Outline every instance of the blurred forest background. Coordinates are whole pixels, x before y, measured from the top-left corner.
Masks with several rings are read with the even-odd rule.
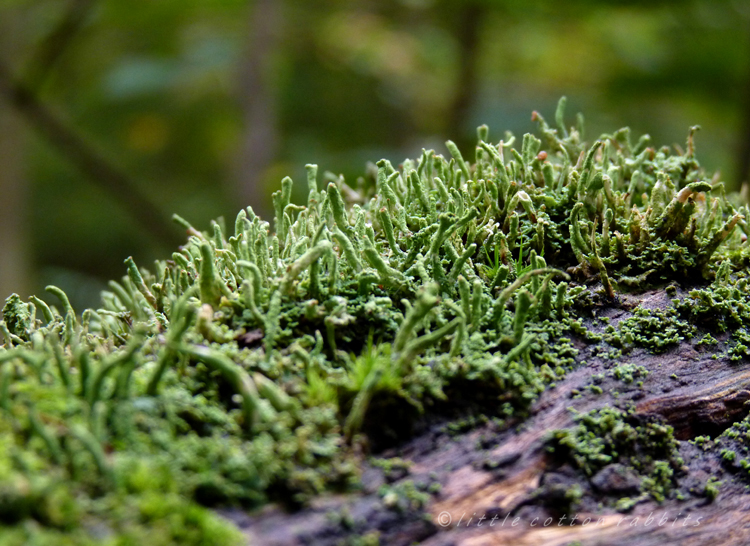
[[[47,283],[65,288],[76,307],[96,305],[107,279],[124,275],[123,259],[131,254],[142,267],[169,256],[185,236],[168,218],[175,211],[201,230],[221,215],[232,225],[237,210],[249,204],[269,221],[270,195],[287,174],[304,187],[306,162],[351,178],[363,174],[366,163],[385,157],[395,162],[419,154],[423,146],[445,153],[443,141],[453,138],[469,155],[478,124],[487,123],[496,142],[508,128],[517,134],[533,130],[532,109],[551,119],[558,97],[568,95],[570,120],[578,110],[586,114],[588,139],[628,124],[636,135],[650,132],[656,144],[684,144],[690,124],[704,127],[697,137],[698,158],[736,190],[748,177],[750,162],[750,0],[549,1],[515,0],[0,0],[0,302],[12,292],[40,294]]]

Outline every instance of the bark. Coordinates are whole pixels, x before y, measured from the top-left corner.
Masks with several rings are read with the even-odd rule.
[[[398,456],[412,464],[407,474],[385,476],[381,470],[365,466],[361,493],[323,497],[298,512],[291,513],[275,505],[250,515],[236,510],[223,513],[242,527],[251,545],[350,544],[369,532],[378,532],[381,544],[436,546],[539,546],[587,545],[638,546],[677,544],[682,546],[750,544],[750,500],[745,481],[712,450],[704,451],[687,441],[701,434],[718,434],[747,415],[750,396],[750,370],[714,356],[713,351],[685,342],[658,356],[638,348],[623,357],[622,361],[645,367],[649,372],[641,387],[624,383],[605,373],[601,394],[591,393],[592,374],[604,373],[618,363],[598,357],[581,341],[578,362],[587,361],[542,395],[534,404],[527,419],[513,422],[501,428],[491,422],[459,435],[450,435],[437,425],[410,441],[379,456]],[[633,406],[636,420],[661,420],[673,426],[685,464],[679,479],[681,487],[700,492],[711,475],[724,481],[718,496],[712,501],[700,494],[687,496],[686,500],[642,501],[626,514],[600,505],[604,495],[579,471],[555,458],[544,447],[550,431],[574,426],[572,408],[580,412],[612,406],[623,408]],[[385,482],[394,487],[407,481],[442,484],[440,492],[432,496],[423,509],[394,510],[386,507],[379,489]],[[622,298],[623,305],[603,311],[613,324],[631,315],[632,306],[666,307],[670,298],[662,292],[649,292],[638,297]],[[555,483],[565,488],[579,485],[584,492],[573,524],[554,494]],[[584,395],[573,397],[575,389]],[[543,526],[548,517],[553,523]]]

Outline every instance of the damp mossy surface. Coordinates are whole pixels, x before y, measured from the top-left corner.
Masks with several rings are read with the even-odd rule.
[[[684,462],[678,452],[678,443],[674,436],[672,427],[655,421],[638,422],[628,413],[615,408],[603,408],[574,416],[578,426],[568,430],[555,431],[548,440],[548,450],[558,457],[570,460],[572,464],[591,478],[601,471],[613,470],[626,476],[620,479],[632,481],[632,488],[637,495],[633,498],[623,496],[614,500],[617,509],[626,510],[642,499],[652,498],[658,502],[664,501],[675,489],[676,475],[683,470]]]
[[[272,501],[298,506],[325,492],[356,490],[366,455],[403,442],[427,421],[477,414],[520,418],[542,392],[579,365],[575,341],[604,344],[615,353],[637,345],[658,352],[696,335],[698,324],[709,324],[715,333],[734,332],[721,348],[735,360],[746,359],[750,342],[745,269],[748,259],[747,205],[699,167],[692,128],[685,148],[654,148],[647,135],[633,141],[627,127],[587,143],[581,115],[573,127],[566,124],[562,99],[552,127],[537,112],[538,134],[492,140],[486,125],[479,128],[477,146],[466,159],[450,140],[446,157],[430,151],[396,166],[382,159],[353,183],[308,165],[306,202],[292,203],[293,181],[286,177],[274,197],[275,216],[270,223],[243,209],[230,227],[221,219],[202,232],[177,216],[187,242],[169,258],[145,270],[128,257],[123,279],[110,282],[99,309],[74,310],[61,289],[48,287],[56,305],[11,295],[4,304],[0,326],[0,540],[4,544],[235,544],[243,541],[239,532],[209,509],[218,506],[257,507]],[[666,310],[642,311],[597,335],[585,325],[594,307],[618,304],[620,294],[667,286],[690,286],[690,294]],[[638,454],[645,433],[664,436],[663,452],[641,469],[644,493],[660,500],[668,493],[675,461],[667,429],[626,429],[625,449]],[[584,451],[579,431],[557,436],[583,470],[592,472],[611,446],[595,452]],[[428,492],[392,489],[382,495],[395,506],[427,503]],[[578,427],[623,421],[621,415],[599,416]],[[646,372],[623,367],[615,373],[626,383]],[[599,435],[620,443],[610,426]]]

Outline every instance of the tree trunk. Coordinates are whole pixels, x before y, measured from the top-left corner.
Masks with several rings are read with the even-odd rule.
[[[0,304],[8,295],[15,292],[27,297],[31,288],[28,250],[29,246],[28,241],[29,237],[26,219],[27,185],[22,167],[23,141],[22,122],[6,107],[0,107],[0,218]]]
[[[0,100],[0,305],[8,295],[15,292],[27,297],[31,288],[28,250],[30,246],[26,214],[28,197],[28,190],[22,166],[23,154],[23,125],[8,103]],[[16,55],[16,22],[9,12],[0,25],[0,62],[7,60]]]
[[[459,70],[454,97],[447,111],[448,125],[446,134],[450,135],[452,139],[462,144],[473,141],[474,135],[470,133],[470,139],[465,136],[471,108],[476,100],[479,80],[478,73],[479,56],[481,51],[480,44],[480,35],[483,20],[488,10],[484,4],[471,1],[461,4],[456,20],[457,24],[454,34],[457,38],[459,49]]]
[[[241,70],[241,103],[244,111],[245,133],[239,165],[239,172],[236,177],[237,183],[235,194],[241,207],[252,206],[255,212],[264,219],[270,221],[271,209],[269,205],[270,201],[264,190],[263,184],[267,170],[276,156],[278,145],[278,133],[275,95],[272,78],[271,67],[281,32],[281,12],[283,8],[281,0],[257,0],[251,12],[249,26],[250,35],[245,63]]]
[[[363,487],[360,493],[318,498],[312,505],[292,514],[277,506],[249,515],[236,510],[223,513],[244,529],[250,544],[279,545],[369,544],[362,537],[379,536],[379,544],[437,546],[551,546],[578,545],[641,546],[675,544],[686,546],[750,544],[750,495],[738,469],[722,461],[719,450],[703,450],[687,440],[703,434],[717,435],[747,415],[750,396],[750,370],[714,356],[713,351],[686,341],[663,354],[653,354],[638,348],[616,362],[596,356],[587,344],[578,341],[578,363],[585,362],[544,392],[533,405],[526,419],[499,425],[491,421],[462,434],[450,434],[439,425],[378,457],[399,457],[410,463],[409,470],[387,474],[367,463],[363,471]],[[679,477],[680,488],[692,491],[684,500],[669,499],[659,503],[650,498],[623,512],[602,506],[602,485],[597,489],[583,473],[554,457],[546,447],[550,431],[574,427],[572,408],[581,413],[605,407],[633,408],[632,418],[644,422],[660,421],[672,425],[684,466]],[[407,486],[407,482],[440,484],[439,491],[420,506],[420,501],[406,509],[395,509],[382,488],[385,483],[392,490]],[[630,316],[634,306],[666,308],[671,298],[663,292],[653,291],[620,299],[620,305],[602,310],[612,325]],[[641,385],[624,383],[604,372],[623,362],[645,367],[649,372]],[[568,491],[577,485],[584,492],[576,509],[567,510],[553,494],[556,483]],[[723,481],[716,499],[700,494],[711,475]],[[593,374],[604,374],[599,395],[590,389]],[[592,322],[586,326],[603,331]]]
[[[749,183],[750,171],[750,62],[745,68],[746,70],[745,79],[742,91],[741,108],[741,123],[737,140],[738,144],[736,165],[737,169],[736,178],[737,182],[736,187],[738,190],[744,184]]]

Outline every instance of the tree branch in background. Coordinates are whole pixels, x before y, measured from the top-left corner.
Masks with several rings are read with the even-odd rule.
[[[748,182],[750,177],[750,66],[747,66],[748,71],[743,91],[741,108],[742,114],[742,119],[738,141],[739,144],[737,162],[737,174],[736,172],[737,183],[736,188],[739,189],[743,183]]]
[[[276,156],[278,145],[278,133],[276,103],[269,63],[273,62],[273,54],[278,45],[283,5],[282,0],[258,0],[251,12],[249,25],[250,37],[240,86],[244,116],[245,132],[235,194],[242,206],[251,205],[257,214],[266,219],[270,216],[270,210],[263,186],[264,175]]]
[[[30,237],[27,220],[28,184],[23,167],[24,143],[23,121],[11,109],[0,107],[0,305],[4,301],[5,297],[14,292],[24,296],[29,295],[32,286],[30,256],[28,241]],[[15,11],[7,10],[0,22],[0,59],[13,56],[17,46],[20,28],[20,19]]]
[[[27,296],[31,288],[28,243],[29,235],[26,228],[27,222],[27,204],[28,185],[24,175],[22,163],[23,153],[22,122],[10,109],[0,110],[0,290],[0,304],[13,291]]]
[[[72,163],[94,183],[111,196],[146,230],[157,240],[170,247],[175,246],[180,241],[172,224],[129,177],[112,165],[82,139],[80,135],[57,117],[38,97],[34,91],[22,83],[14,79],[7,65],[0,62],[0,96],[4,97],[11,106],[32,125]]]
[[[0,112],[0,163],[3,167],[0,171],[0,245],[0,302],[7,295],[14,292],[27,296],[32,286],[29,244],[31,238],[28,226],[28,203],[29,185],[22,167],[22,159],[24,154],[23,121],[11,108],[2,108]],[[28,80],[38,89],[81,26],[94,0],[72,0],[60,22],[34,52],[33,56],[27,65]],[[3,52],[8,52],[7,63],[16,57],[15,47],[21,25],[16,13],[5,12],[1,40]]]
[[[31,89],[38,90],[42,85],[74,37],[82,27],[96,0],[71,0],[70,4],[64,15],[53,29],[40,43],[27,63],[24,80]]]
[[[456,92],[449,108],[447,133],[453,139],[463,143],[466,139],[464,136],[471,105],[476,99],[478,79],[477,75],[481,24],[486,11],[486,6],[475,1],[471,1],[461,5],[456,21],[458,24],[455,28],[455,35],[459,43],[459,72]]]

